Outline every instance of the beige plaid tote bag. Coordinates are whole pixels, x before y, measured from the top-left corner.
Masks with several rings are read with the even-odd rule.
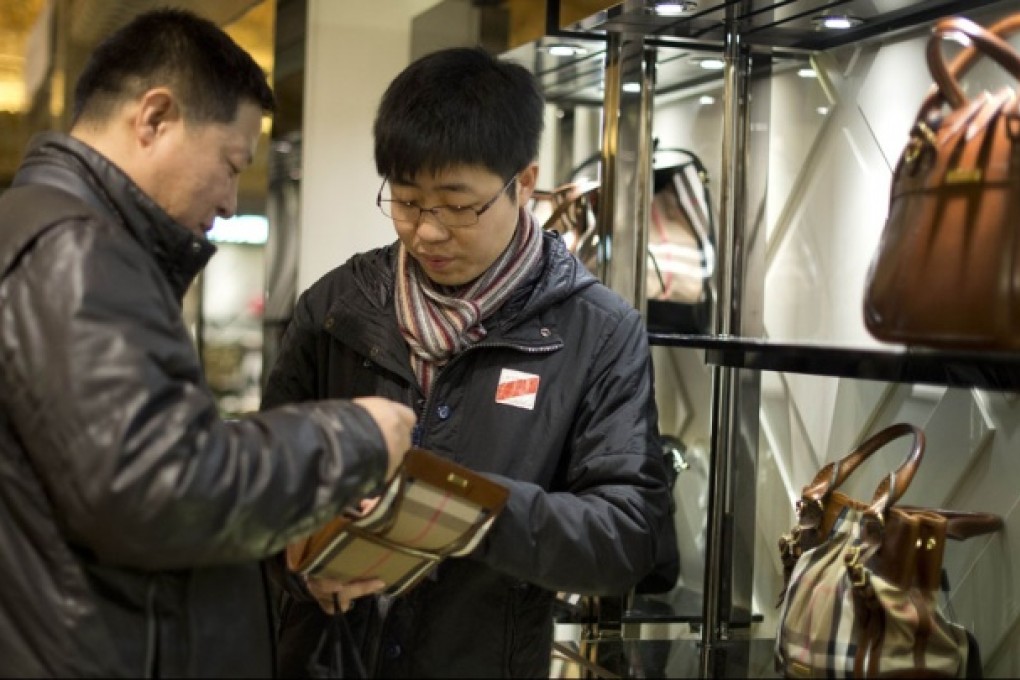
[[[909,485],[922,458],[925,442],[921,429],[901,422],[878,432],[845,457],[824,467],[804,489],[797,507],[797,525],[778,542],[786,574],[775,648],[776,669],[788,677],[966,677],[971,647],[967,630],[946,618],[935,597],[941,582],[945,539],[961,540],[1000,529],[1003,521],[995,515],[895,505]],[[861,463],[892,440],[912,436],[912,448],[901,466],[882,481],[869,504],[854,500],[836,490]]]

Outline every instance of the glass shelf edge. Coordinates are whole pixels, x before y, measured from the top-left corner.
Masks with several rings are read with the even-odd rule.
[[[890,345],[886,347],[853,347],[823,344],[778,342],[759,338],[668,333],[652,331],[648,333],[649,345],[706,350],[705,362],[712,365],[746,369],[852,378],[885,382],[921,383],[955,387],[967,387],[1006,391],[1020,391],[1020,353],[1016,352],[941,349]]]

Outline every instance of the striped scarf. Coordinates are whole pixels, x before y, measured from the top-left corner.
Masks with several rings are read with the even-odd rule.
[[[428,395],[436,373],[450,358],[484,338],[488,332],[481,322],[500,307],[540,261],[542,253],[542,233],[534,217],[526,210],[522,209],[515,234],[507,248],[479,278],[453,294],[448,287],[438,287],[424,275],[416,261],[409,256],[403,244],[399,246],[396,276],[395,303],[398,326],[410,349],[411,364],[424,393]]]

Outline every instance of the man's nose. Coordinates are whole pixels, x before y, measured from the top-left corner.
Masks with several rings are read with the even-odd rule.
[[[237,200],[238,193],[236,188],[230,192],[225,200],[221,201],[217,209],[217,215],[225,219],[229,219],[235,215],[237,209],[238,199]]]
[[[438,219],[433,211],[424,209],[420,209],[418,220],[416,224],[416,232],[419,238],[429,241],[436,241],[445,240],[449,235],[449,230]]]

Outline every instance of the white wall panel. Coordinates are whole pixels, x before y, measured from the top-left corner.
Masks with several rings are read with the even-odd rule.
[[[409,63],[411,22],[413,17],[436,4],[438,0],[309,0],[304,95],[301,242],[298,269],[298,291],[304,290],[327,271],[345,262],[353,254],[392,242],[396,238],[390,221],[379,212],[374,201],[380,181],[374,166],[372,126],[378,102],[390,81]]]

